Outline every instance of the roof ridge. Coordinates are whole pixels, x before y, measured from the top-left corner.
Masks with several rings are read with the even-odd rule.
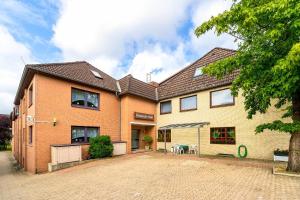
[[[216,49],[220,49],[228,51],[236,52],[236,50],[223,48],[221,47],[215,47],[209,51],[202,56],[198,59],[185,67],[172,75],[167,78],[159,83],[159,85],[167,81],[177,75],[181,73],[196,63],[200,60],[202,59],[210,53]]]
[[[138,81],[148,85],[152,87],[157,88],[153,85],[138,79],[132,76],[131,78],[132,78]]]
[[[47,63],[43,63],[29,64],[24,65],[26,66],[30,66],[45,65],[64,65],[69,64],[82,63],[86,63],[90,64],[86,61],[70,61],[68,62],[59,62]]]
[[[230,51],[237,52],[237,50],[233,49],[226,48],[220,47],[216,47],[213,49],[212,50],[216,49],[220,49]]]

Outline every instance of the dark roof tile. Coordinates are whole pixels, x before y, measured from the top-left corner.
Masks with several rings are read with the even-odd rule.
[[[119,80],[119,81],[121,89],[121,95],[128,94],[130,94],[138,96],[149,99],[155,101],[157,100],[156,87],[151,84],[146,83],[135,78],[130,75],[128,75]]]
[[[215,48],[209,52],[205,55],[193,63],[177,73],[160,83],[158,88],[159,100],[161,100],[174,97],[192,93],[199,91],[227,85],[231,84],[234,79],[238,73],[236,72],[226,76],[222,79],[219,80],[213,77],[206,75],[202,75],[194,78],[194,75],[196,68],[201,67],[208,65],[208,64],[227,57],[235,55],[235,51],[233,50],[221,48]]]

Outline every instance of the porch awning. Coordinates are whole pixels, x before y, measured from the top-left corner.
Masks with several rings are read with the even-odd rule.
[[[192,128],[200,128],[204,126],[204,125],[208,125],[211,123],[207,122],[198,122],[194,123],[188,123],[174,124],[170,124],[165,126],[159,127],[158,131],[159,130],[174,129]]]

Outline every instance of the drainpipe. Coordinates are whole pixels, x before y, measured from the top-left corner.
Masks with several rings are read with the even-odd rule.
[[[119,141],[121,141],[121,119],[122,121],[121,113],[122,115],[121,110],[122,106],[121,105],[121,96],[120,98],[121,88],[119,82],[120,81],[116,81],[116,83],[118,91],[116,91],[116,97],[118,98],[119,102]]]

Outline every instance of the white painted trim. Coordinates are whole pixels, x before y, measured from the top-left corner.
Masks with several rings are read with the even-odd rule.
[[[156,123],[150,123],[136,122],[130,122],[130,124],[137,125],[151,126],[156,126]]]

